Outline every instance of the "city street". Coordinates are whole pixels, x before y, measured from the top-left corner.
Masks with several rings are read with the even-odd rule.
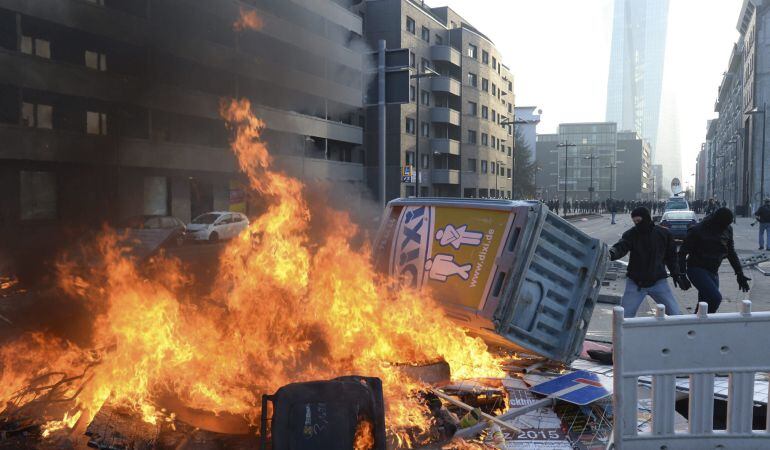
[[[745,274],[752,279],[750,283],[752,290],[748,293],[739,292],[734,272],[726,259],[720,269],[720,284],[723,301],[718,312],[734,312],[739,311],[741,301],[747,298],[752,301],[752,311],[770,311],[770,277],[765,277],[760,271],[753,267],[745,269]],[[617,225],[611,225],[609,214],[574,222],[572,223],[591,236],[598,238],[611,246],[633,225],[629,214],[618,214],[616,218]],[[734,235],[737,254],[742,258],[758,255],[757,227],[751,227],[752,218],[739,218],[734,226]],[[599,304],[595,310],[589,329],[589,336],[593,339],[607,341],[611,340],[611,318],[613,305]],[[674,288],[674,292],[678,299],[682,310],[693,312],[697,303],[697,291],[694,287],[687,291]],[[649,297],[639,310],[638,316],[654,316],[654,303]],[[618,293],[622,295],[622,282],[621,287]],[[628,255],[621,260],[628,261]]]

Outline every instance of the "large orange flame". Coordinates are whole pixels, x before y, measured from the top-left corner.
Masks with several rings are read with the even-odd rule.
[[[382,378],[386,400],[386,418],[391,431],[409,426],[424,429],[430,425],[424,410],[413,399],[420,382],[409,379],[395,363],[447,360],[456,378],[503,376],[498,359],[490,354],[482,341],[470,337],[442,315],[440,308],[428,295],[406,290],[393,291],[393,284],[373,270],[370,247],[356,248],[352,242],[358,231],[346,213],[319,206],[311,210],[304,197],[303,183],[272,168],[269,150],[259,136],[263,125],[252,113],[248,100],[222,101],[221,113],[232,133],[232,148],[252,190],[263,198],[266,212],[252,220],[248,229],[228,244],[220,259],[218,280],[206,298],[192,298],[180,263],[160,256],[139,267],[121,246],[116,235],[107,231],[98,241],[96,262],[87,271],[69,263],[60,266],[60,287],[68,293],[88,300],[94,312],[94,347],[100,349],[100,364],[90,368],[89,380],[77,398],[85,419],[91,418],[107,400],[137,408],[149,422],[155,420],[155,399],[171,392],[192,408],[243,415],[253,422],[259,417],[259,398],[287,383],[355,374]],[[0,399],[6,399],[33,374],[46,370],[80,371],[85,363],[82,349],[36,335],[1,348]],[[323,236],[311,235],[311,211],[314,222],[323,221]],[[56,423],[71,424],[74,411]]]

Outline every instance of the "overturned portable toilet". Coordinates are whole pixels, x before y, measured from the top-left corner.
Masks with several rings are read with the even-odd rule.
[[[607,247],[600,240],[592,238],[555,214],[539,202],[463,199],[417,198],[392,200],[388,205],[374,243],[375,263],[379,271],[391,275],[403,285],[430,290],[453,320],[490,343],[568,363],[579,356],[607,264]]]

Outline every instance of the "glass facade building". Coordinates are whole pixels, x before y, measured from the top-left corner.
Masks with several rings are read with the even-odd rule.
[[[615,123],[578,123],[574,124],[559,124],[558,137],[560,143],[567,143],[575,145],[567,148],[565,157],[565,148],[560,148],[558,152],[558,178],[559,192],[564,192],[564,184],[566,181],[568,198],[578,200],[586,200],[590,197],[594,199],[603,199],[610,196],[610,192],[615,190],[617,183],[609,166],[615,165],[618,139],[617,127]],[[589,195],[589,189],[593,185],[593,196]]]
[[[669,0],[615,0],[613,30],[608,88],[606,121],[617,123],[620,130],[630,130],[635,131],[651,144],[654,161],[658,135],[666,41]]]

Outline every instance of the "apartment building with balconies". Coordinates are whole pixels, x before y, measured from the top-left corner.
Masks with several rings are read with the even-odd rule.
[[[278,165],[304,178],[325,180],[364,190],[363,141],[363,23],[352,2],[325,0],[198,0],[0,0],[0,234],[16,245],[27,236],[35,243],[75,226],[97,228],[103,223],[139,214],[169,214],[185,221],[202,212],[243,207],[237,165],[228,145],[228,133],[219,114],[220,99],[234,97],[250,98],[255,114],[265,122],[264,136]],[[238,32],[233,26],[243,12],[256,14],[261,26]]]
[[[387,199],[417,195],[417,175],[406,179],[400,175],[405,167],[414,167],[419,174],[419,196],[486,198],[511,198],[513,125],[504,125],[507,120],[513,121],[513,76],[502,62],[502,56],[491,40],[448,7],[431,8],[422,2],[409,0],[370,0],[365,2],[364,19],[366,38],[371,48],[377,48],[379,40],[385,40],[387,49],[409,49],[409,64],[412,75],[435,71],[428,77],[410,81],[410,103],[387,106],[386,121]],[[377,109],[371,106],[367,111],[367,174],[377,174]],[[371,176],[370,186],[376,191],[376,176]],[[419,138],[419,158],[416,146]]]

